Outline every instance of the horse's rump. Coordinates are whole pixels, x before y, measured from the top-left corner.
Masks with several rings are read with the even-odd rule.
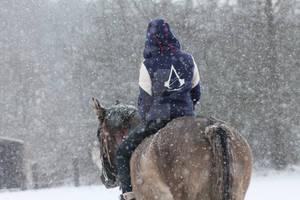
[[[191,200],[202,199],[218,200],[225,199],[243,199],[249,183],[252,163],[250,150],[246,142],[239,135],[224,124],[215,120],[203,118],[188,117],[184,117],[173,120],[156,134],[148,138],[140,145],[132,155],[131,164],[131,173],[133,189],[136,195],[138,200],[162,199],[166,200],[179,199]],[[245,160],[245,155],[248,159]],[[240,169],[236,170],[237,166]]]

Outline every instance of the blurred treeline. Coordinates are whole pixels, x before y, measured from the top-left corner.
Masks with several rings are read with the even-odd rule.
[[[109,107],[118,99],[123,103],[135,105],[138,92],[138,76],[140,64],[143,60],[142,53],[147,25],[152,19],[162,18],[166,20],[181,43],[183,50],[193,55],[200,70],[202,93],[201,104],[196,108],[199,115],[212,115],[228,122],[244,136],[251,146],[254,154],[256,167],[270,167],[283,170],[288,164],[296,164],[300,159],[300,111],[300,0],[238,0],[234,1],[226,0],[90,0],[0,0],[0,135],[25,140],[29,187],[43,187],[59,185],[73,182],[74,162],[79,171],[81,185],[99,183],[99,173],[91,158],[92,148],[97,147],[96,132],[98,123],[90,97],[98,97],[104,106]]]

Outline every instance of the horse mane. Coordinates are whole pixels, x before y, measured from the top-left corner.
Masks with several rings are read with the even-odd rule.
[[[105,123],[109,125],[109,126],[118,127],[130,128],[130,123],[133,117],[137,116],[137,108],[131,105],[118,104],[113,106],[108,109],[104,119]]]

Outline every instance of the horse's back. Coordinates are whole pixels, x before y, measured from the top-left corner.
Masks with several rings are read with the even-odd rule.
[[[212,178],[213,159],[214,155],[210,142],[205,131],[208,126],[212,124],[211,120],[205,118],[185,117],[173,120],[156,134],[146,139],[135,151],[131,160],[131,164],[132,182],[134,190],[139,200],[162,199],[166,200],[185,199],[192,200],[197,199],[210,200],[212,191],[211,187],[213,179]],[[233,149],[237,152],[240,144],[236,144]],[[240,159],[234,152],[233,159]],[[239,140],[243,138],[235,137]],[[235,160],[235,162],[240,162]],[[242,168],[243,166],[238,166]]]

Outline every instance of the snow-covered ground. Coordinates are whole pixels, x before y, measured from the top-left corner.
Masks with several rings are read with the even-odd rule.
[[[258,174],[254,174],[251,182],[250,187],[247,193],[246,200],[264,200],[268,199],[275,200],[300,200],[300,174],[298,170],[295,172],[283,172],[279,173],[273,172],[265,172]],[[92,186],[88,187],[81,187],[77,188],[71,187],[67,187],[52,189],[46,189],[40,190],[30,191],[0,192],[0,200],[117,200],[119,193],[118,189],[112,189],[108,190],[101,186]]]

